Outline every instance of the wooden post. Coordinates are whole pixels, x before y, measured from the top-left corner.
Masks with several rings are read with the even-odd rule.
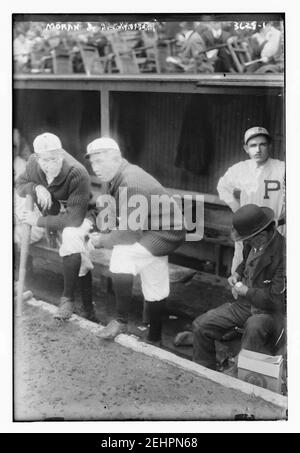
[[[100,96],[101,110],[100,108],[101,114],[101,136],[109,136],[110,132],[110,119],[109,98],[109,91],[107,88],[103,88],[100,92]]]
[[[17,295],[17,299],[16,316],[18,317],[22,316],[22,308],[24,285],[25,281],[26,269],[26,263],[27,259],[31,233],[31,225],[24,223],[22,226],[22,238],[20,254],[19,277],[18,282]],[[33,211],[33,200],[31,195],[26,195],[25,209]]]

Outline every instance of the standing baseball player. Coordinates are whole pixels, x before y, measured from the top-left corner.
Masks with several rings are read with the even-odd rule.
[[[148,340],[159,344],[161,340],[162,326],[162,317],[165,306],[165,300],[169,294],[169,280],[168,255],[180,246],[185,238],[185,232],[182,215],[176,203],[158,181],[139,167],[131,164],[122,157],[118,144],[110,138],[103,137],[95,140],[87,146],[87,156],[95,173],[102,182],[108,184],[108,195],[115,203],[116,213],[110,217],[119,221],[117,227],[106,233],[93,233],[90,237],[90,246],[97,248],[113,248],[110,263],[110,270],[113,275],[113,284],[116,297],[117,318],[109,323],[98,335],[103,339],[112,339],[127,329],[128,317],[132,296],[133,276],[140,274],[142,290],[148,310],[149,324]],[[153,208],[152,201],[156,197],[162,196],[167,200],[167,207],[163,205],[158,210]],[[103,231],[103,216],[99,210],[95,219],[99,229]],[[137,205],[139,214],[135,217]],[[167,208],[171,204],[171,210],[167,212]],[[139,220],[135,226],[133,220]]]
[[[59,252],[63,262],[64,288],[60,303],[55,318],[65,320],[71,317],[74,310],[74,294],[76,284],[79,276],[82,300],[87,316],[91,320],[95,319],[92,301],[92,277],[90,271],[93,267],[84,244],[85,238],[92,224],[85,218],[90,198],[90,179],[87,170],[76,160],[62,148],[61,141],[56,135],[46,132],[36,137],[33,143],[34,153],[28,160],[25,170],[16,181],[16,188],[19,195],[24,198],[28,193],[32,196],[39,210],[29,211],[24,210],[22,217],[22,222],[35,226],[57,230],[61,235],[61,244]]]
[[[270,157],[271,147],[271,137],[268,131],[263,127],[252,127],[245,132],[244,139],[244,150],[249,156],[248,160],[239,162],[228,169],[224,176],[220,178],[217,187],[220,199],[230,206],[231,210],[235,212],[241,207],[250,203],[271,208],[275,214],[275,219],[279,232],[284,235],[285,231],[285,166],[284,162]],[[231,272],[233,273],[242,261],[243,257],[243,245],[241,241],[235,242],[235,250],[233,259]]]

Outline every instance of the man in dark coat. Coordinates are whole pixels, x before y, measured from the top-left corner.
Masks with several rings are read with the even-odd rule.
[[[284,326],[285,298],[285,242],[274,226],[274,213],[272,209],[251,204],[248,204],[237,210],[233,217],[233,240],[243,240],[245,245],[243,261],[228,279],[235,300],[210,311],[196,318],[193,323],[193,336],[194,360],[204,366],[216,370],[216,359],[215,340],[219,340],[229,331],[235,327],[244,328],[241,347],[248,350],[272,355],[276,353],[275,346]]]

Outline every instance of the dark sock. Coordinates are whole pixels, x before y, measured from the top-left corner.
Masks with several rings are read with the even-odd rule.
[[[86,275],[79,278],[81,295],[82,302],[84,309],[88,312],[89,312],[93,309],[92,296],[92,274],[90,270]]]
[[[81,257],[80,253],[69,255],[63,257],[63,264],[64,286],[63,297],[70,298],[68,299],[74,300],[75,289],[81,264]]]
[[[113,279],[113,286],[116,299],[117,319],[119,322],[128,323],[128,314],[130,309],[132,296],[133,279],[133,275],[129,274],[113,274],[112,281]]]
[[[143,324],[144,324],[148,325],[150,321],[149,316],[149,311],[148,307],[151,302],[147,302],[145,299],[143,302],[143,307],[142,320]]]
[[[165,311],[166,300],[164,299],[160,301],[146,301],[149,324],[148,340],[153,341],[160,341],[162,334],[162,318]]]

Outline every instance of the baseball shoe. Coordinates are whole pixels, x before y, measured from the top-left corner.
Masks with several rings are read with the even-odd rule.
[[[179,332],[174,339],[173,342],[175,346],[192,346],[193,344],[193,332],[189,331],[182,331],[184,332]]]
[[[118,335],[127,331],[127,324],[125,323],[120,322],[116,320],[112,320],[109,324],[98,332],[97,335],[98,338],[108,340],[112,340]]]
[[[222,363],[224,364],[218,365],[217,363],[217,371],[221,372],[229,376],[237,378],[238,372],[237,364],[237,360],[234,359],[236,358],[229,358]]]
[[[72,316],[73,312],[73,302],[70,298],[64,297],[62,297],[61,300],[60,304],[54,316],[55,319],[66,320],[67,320]]]

